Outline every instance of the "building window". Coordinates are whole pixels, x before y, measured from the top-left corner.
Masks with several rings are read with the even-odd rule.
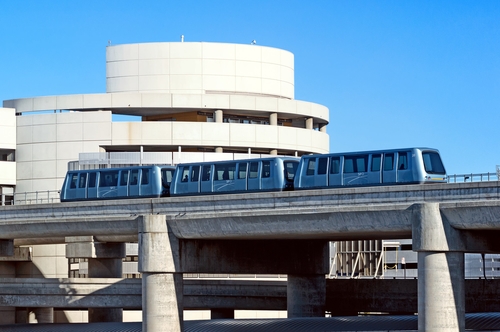
[[[15,150],[11,149],[0,149],[0,161],[15,161]]]

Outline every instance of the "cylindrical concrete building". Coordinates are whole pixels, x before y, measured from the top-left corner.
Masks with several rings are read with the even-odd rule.
[[[60,189],[69,162],[87,158],[89,154],[103,153],[134,152],[142,154],[153,152],[166,155],[158,162],[175,164],[183,161],[243,158],[240,154],[256,156],[263,155],[297,155],[329,152],[329,138],[325,130],[330,118],[326,106],[294,99],[294,55],[287,51],[264,46],[197,42],[174,42],[170,43],[151,43],[108,46],[106,50],[106,93],[51,96],[5,100],[2,106],[16,110],[16,168],[15,191],[19,193]],[[133,121],[117,121],[117,115],[137,116]],[[4,116],[15,116],[5,109]]]

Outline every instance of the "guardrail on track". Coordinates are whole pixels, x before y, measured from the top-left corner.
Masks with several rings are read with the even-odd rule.
[[[18,205],[37,204],[52,203],[56,203],[60,202],[60,190],[47,190],[45,191],[40,191],[19,193],[15,193],[13,201],[9,202],[6,202],[6,204],[11,205]]]
[[[498,181],[499,179],[499,173],[498,168],[496,173],[477,173],[461,174],[457,175],[457,174],[447,176],[447,182],[450,183],[476,182],[491,181]]]

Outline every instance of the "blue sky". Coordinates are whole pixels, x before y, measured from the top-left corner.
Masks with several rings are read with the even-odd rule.
[[[247,44],[256,39],[258,45],[274,47],[291,51],[295,56],[295,98],[324,105],[330,109],[330,151],[336,152],[419,146],[435,147],[440,150],[449,174],[493,172],[500,159],[500,1],[401,1],[333,1],[263,1],[259,0],[217,1],[88,0],[84,1],[0,0],[0,100],[37,96],[105,92],[105,48],[109,39],[113,44],[179,41],[181,33],[187,41],[222,42]]]

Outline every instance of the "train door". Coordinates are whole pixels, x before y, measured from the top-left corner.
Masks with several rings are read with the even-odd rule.
[[[133,169],[130,171],[129,180],[129,184],[128,188],[129,194],[132,197],[138,197],[139,195],[139,169]]]
[[[238,162],[237,165],[235,180],[235,190],[238,191],[242,192],[247,190],[247,163],[245,162]]]
[[[97,174],[99,173],[95,172],[90,172],[88,176],[87,194],[87,198],[97,198]]]
[[[164,196],[169,196],[170,191],[170,187],[175,169],[176,168],[170,167],[165,167],[161,168],[161,173],[162,191],[161,195]]]
[[[315,174],[314,179],[314,187],[324,187],[328,186],[328,157],[324,156],[326,157],[320,157],[316,158],[316,163],[317,165]]]
[[[397,179],[396,179],[398,183],[408,183],[413,181],[413,177],[411,164],[410,162],[411,158],[409,158],[409,152],[405,151],[397,153],[398,157],[397,162]]]
[[[356,155],[352,156],[344,156],[344,167],[343,174],[344,178],[343,180],[345,186],[349,186],[354,185],[358,186],[360,185],[364,185],[368,183],[367,171],[368,163],[368,155]]]
[[[199,193],[200,191],[200,165],[193,165],[191,166],[190,167],[190,175],[188,184],[189,192],[192,193]]]
[[[274,180],[271,173],[272,171],[271,165],[271,161],[269,160],[263,160],[261,164],[261,189],[266,190],[268,190],[275,189]]]
[[[78,176],[78,180],[76,192],[76,198],[79,199],[85,199],[86,197],[86,182],[87,174],[85,173],[80,173]]]
[[[256,161],[254,162],[250,162],[249,165],[248,176],[247,187],[249,191],[255,191],[260,189],[259,168],[259,163],[260,162]]]
[[[148,196],[152,195],[152,191],[151,178],[152,180],[151,174],[151,170],[147,168],[141,168],[140,171],[140,180],[139,195],[142,196]]]
[[[110,171],[101,171],[100,174],[99,181],[98,196],[102,198],[113,198],[117,196],[118,173],[118,170],[114,170]]]
[[[212,172],[212,165],[203,165],[201,171],[201,175],[200,192],[205,193],[210,193],[213,191]]]
[[[340,172],[341,168],[341,161],[340,157],[331,157],[330,159],[329,176],[328,182],[328,186],[333,187],[339,186],[343,185],[342,180],[342,176]]]
[[[228,192],[236,190],[234,186],[235,184],[234,182],[236,170],[236,163],[225,163],[223,164],[214,164],[214,180],[213,184],[214,192]]]
[[[371,184],[378,184],[382,183],[382,175],[381,171],[382,163],[382,155],[380,154],[372,154],[370,160],[370,165],[368,175],[368,182]]]
[[[129,170],[121,170],[119,176],[118,189],[118,194],[116,194],[120,197],[126,197],[129,195],[128,190]]]
[[[383,157],[383,161],[382,182],[384,183],[396,183],[395,157],[395,153],[384,153]]]
[[[294,185],[294,179],[297,173],[297,170],[299,163],[298,161],[292,161],[286,160],[288,161],[283,161],[284,175],[283,184],[279,186],[283,188],[286,190],[292,190]]]

